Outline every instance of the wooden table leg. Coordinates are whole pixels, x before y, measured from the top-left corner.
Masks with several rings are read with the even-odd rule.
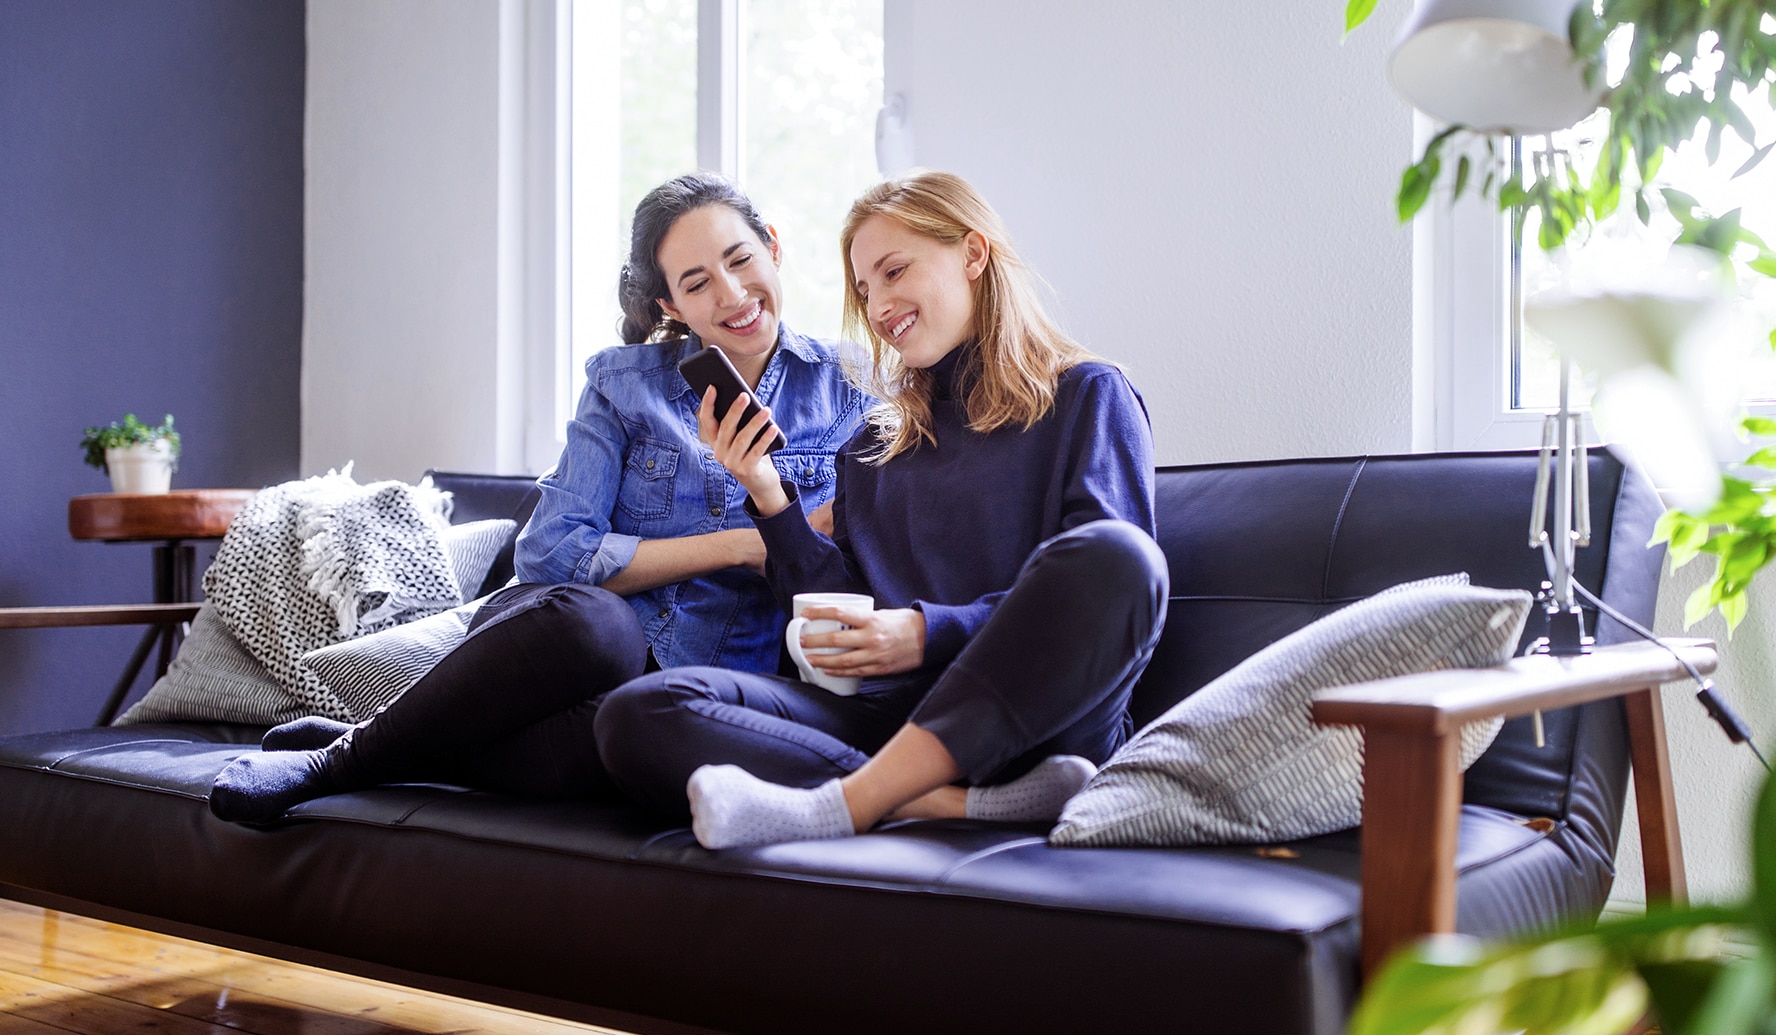
[[[1456,917],[1455,858],[1462,781],[1458,766],[1459,739],[1451,735],[1407,734],[1372,728],[1365,730],[1365,777],[1362,836],[1362,957],[1364,978],[1372,977],[1392,951],[1425,934],[1453,932]]]
[[[1643,857],[1647,902],[1668,902],[1681,905],[1687,902],[1687,888],[1665,727],[1659,687],[1651,687],[1624,695]]]

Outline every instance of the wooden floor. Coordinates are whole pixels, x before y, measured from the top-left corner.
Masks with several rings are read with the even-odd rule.
[[[321,970],[0,900],[0,1035],[25,1035],[147,1033],[235,1035],[398,1035],[402,1033],[611,1033],[608,1029],[570,1023]]]

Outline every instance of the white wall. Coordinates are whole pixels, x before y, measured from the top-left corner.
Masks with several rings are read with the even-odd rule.
[[[498,0],[377,0],[310,0],[308,7],[308,74],[302,468],[307,475],[355,460],[358,479],[415,479],[427,467],[496,471],[508,447],[499,412],[499,143],[500,5]]]
[[[1694,697],[1694,685],[1674,684],[1663,689],[1680,826],[1691,893],[1696,900],[1727,901],[1749,892],[1751,879],[1748,826],[1763,771],[1747,747],[1731,745]],[[1721,647],[1721,669],[1713,676],[1718,692],[1749,722],[1767,756],[1776,739],[1776,701],[1771,674],[1776,671],[1776,571],[1765,572],[1752,590],[1751,613],[1729,640],[1723,621],[1712,615],[1687,632],[1682,627],[1684,600],[1712,574],[1712,559],[1702,558],[1664,577],[1655,628],[1659,633],[1713,638]],[[1612,898],[1630,902],[1644,901],[1637,823],[1631,801],[1618,862],[1618,881]]]
[[[1083,4],[1064,0],[890,0],[888,89],[906,94],[917,164],[955,171],[974,182],[1005,218],[1022,255],[1052,284],[1063,325],[1088,347],[1127,365],[1150,407],[1160,463],[1411,449],[1411,234],[1391,218],[1392,190],[1412,146],[1411,111],[1387,89],[1382,70],[1389,29],[1378,26],[1338,46],[1342,6],[1331,1],[1286,5],[1162,1]],[[914,39],[909,49],[895,35],[909,21]]]

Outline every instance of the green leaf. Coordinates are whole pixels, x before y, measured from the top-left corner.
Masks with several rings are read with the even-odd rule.
[[[1714,585],[1712,582],[1697,588],[1686,599],[1684,613],[1684,625],[1687,630],[1707,615],[1714,605]]]
[[[1694,1017],[1725,968],[1720,960],[1681,960],[1642,964],[1638,969],[1639,975],[1647,985],[1653,1008],[1664,1030],[1676,1034],[1690,1030]]]
[[[1776,140],[1755,151],[1733,174],[1732,178],[1738,178],[1755,169],[1776,146]]]
[[[1711,219],[1703,217],[1686,221],[1685,228],[1677,239],[1677,243],[1694,244],[1724,256],[1729,255],[1739,241],[1741,210],[1736,209],[1718,218]]]
[[[1776,252],[1764,250],[1755,258],[1746,263],[1750,269],[1765,276],[1776,277]]]
[[[1428,199],[1432,187],[1440,170],[1440,160],[1436,154],[1429,154],[1423,161],[1408,168],[1403,175],[1397,202],[1399,222],[1403,224],[1411,221]]]
[[[1646,990],[1628,961],[1594,936],[1582,935],[1485,949],[1463,941],[1440,939],[1408,950],[1396,959],[1371,983],[1352,1018],[1348,1035],[1453,1035],[1458,1032],[1524,1029],[1567,1032],[1573,1035],[1615,1035],[1631,1026],[1646,1008]]]
[[[1742,586],[1749,582],[1752,576],[1769,561],[1769,545],[1762,537],[1747,535],[1736,543],[1731,551],[1723,556],[1721,564],[1721,576],[1732,586]]]
[[[1755,126],[1737,103],[1732,100],[1729,92],[1725,90],[1718,90],[1715,104],[1724,111],[1728,123],[1738,136],[1749,146],[1755,146],[1756,136]],[[1711,156],[1710,165],[1715,160]]]
[[[1755,466],[1770,469],[1776,469],[1776,447],[1766,447],[1756,451],[1746,458],[1744,463],[1749,466]]]
[[[1373,12],[1377,4],[1377,0],[1348,0],[1345,11],[1345,36],[1365,22]]]
[[[1664,511],[1656,521],[1652,535],[1647,545],[1651,546],[1670,541],[1684,525],[1697,520],[1686,513],[1674,509]]]
[[[1458,163],[1453,192],[1453,200],[1459,200],[1464,191],[1471,172],[1471,161],[1468,155],[1463,155]]]
[[[1672,540],[1669,550],[1672,567],[1677,568],[1700,555],[1710,536],[1710,527],[1707,522],[1695,521],[1683,529],[1679,535]]]
[[[1752,1032],[1761,1027],[1760,1022],[1767,1014],[1771,998],[1772,973],[1768,957],[1762,953],[1751,958],[1735,960],[1725,965],[1692,1016],[1690,1025],[1686,1029],[1666,1028],[1675,1035],[1681,1035],[1681,1030],[1712,1033],[1719,1032]]]
[[[1749,601],[1742,588],[1738,592],[1723,595],[1717,606],[1726,623],[1729,638],[1746,616],[1749,606]]]
[[[1741,420],[1741,426],[1748,434],[1762,436],[1776,436],[1776,419],[1756,416],[1747,416]]]
[[[1660,192],[1673,216],[1687,229],[1705,221],[1705,216],[1700,217],[1695,213],[1700,204],[1693,196],[1672,188],[1660,188]]]
[[[1702,516],[1711,523],[1731,525],[1743,524],[1757,517],[1763,508],[1764,496],[1749,482],[1740,478],[1723,476],[1720,498]],[[1736,545],[1738,539],[1743,537],[1743,532],[1724,532],[1714,540],[1723,551]]]
[[[1644,225],[1650,224],[1651,217],[1649,205],[1643,189],[1636,192],[1636,212],[1640,222]]]

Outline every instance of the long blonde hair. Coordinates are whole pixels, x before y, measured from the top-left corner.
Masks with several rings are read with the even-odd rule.
[[[973,284],[974,336],[979,345],[965,354],[957,375],[970,430],[984,433],[1015,424],[1027,429],[1049,413],[1061,373],[1095,356],[1067,337],[1044,312],[1028,268],[1017,256],[1000,217],[970,184],[956,175],[940,171],[918,170],[871,187],[852,206],[840,234],[845,268],[844,326],[848,337],[869,343],[873,364],[866,387],[884,402],[868,416],[881,448],[863,459],[877,465],[926,441],[936,444],[931,405],[933,382],[931,370],[907,368],[893,347],[868,324],[866,298],[859,292],[850,247],[864,221],[879,215],[891,218],[909,230],[946,244],[956,244],[978,231],[989,244],[986,267]]]

